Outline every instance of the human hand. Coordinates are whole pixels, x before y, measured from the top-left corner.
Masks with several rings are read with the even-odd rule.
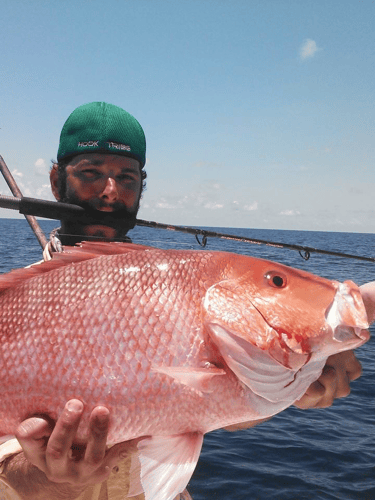
[[[375,321],[375,281],[359,286],[360,290],[365,307],[368,318],[368,322],[371,323]]]
[[[89,431],[87,443],[84,445],[75,443],[76,434],[83,412],[83,404],[78,400],[71,400],[65,406],[54,427],[43,418],[31,418],[22,422],[16,431],[16,436],[22,447],[27,460],[45,474],[48,481],[59,484],[66,483],[74,494],[79,494],[89,486],[103,482],[107,479],[113,467],[130,452],[136,448],[136,440],[118,444],[107,450],[106,443],[109,425],[109,412],[107,408],[99,406],[92,411],[89,421]]]
[[[310,385],[304,396],[293,404],[300,409],[321,408],[325,408],[331,406],[336,398],[342,398],[350,395],[350,382],[360,377],[362,370],[361,365],[352,351],[344,351],[329,357],[321,375],[317,381]]]

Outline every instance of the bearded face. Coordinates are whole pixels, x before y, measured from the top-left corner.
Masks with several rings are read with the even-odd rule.
[[[51,182],[53,192],[57,200],[81,206],[86,209],[86,215],[80,219],[75,218],[62,221],[61,234],[73,235],[115,240],[123,238],[128,230],[134,227],[139,206],[142,184],[142,178],[140,164],[137,160],[123,156],[94,153],[75,156],[65,168],[65,174],[51,172]]]

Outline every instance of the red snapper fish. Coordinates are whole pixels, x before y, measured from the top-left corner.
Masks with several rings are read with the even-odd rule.
[[[198,461],[204,433],[226,426],[272,416],[302,397],[309,385],[319,377],[329,355],[360,346],[369,338],[366,313],[357,285],[348,281],[342,284],[276,263],[225,252],[166,250],[130,244],[108,243],[85,243],[55,256],[52,261],[11,272],[0,277],[0,393],[0,435],[13,434],[18,424],[29,416],[44,414],[56,420],[67,399],[78,398],[86,407],[81,432],[83,438],[87,429],[87,417],[95,405],[105,405],[111,412],[109,443],[114,443],[144,437],[138,444],[137,458],[132,467],[130,494],[145,493],[145,499],[170,500],[185,488]]]

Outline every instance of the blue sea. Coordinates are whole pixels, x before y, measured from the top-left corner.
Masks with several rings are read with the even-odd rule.
[[[194,500],[332,500],[375,500],[375,348],[373,339],[356,351],[363,367],[363,376],[352,384],[352,394],[348,397],[337,401],[331,408],[303,411],[293,407],[286,410],[269,421],[255,428],[234,433],[216,431],[206,436],[202,453],[189,487]],[[296,251],[224,240],[209,237],[206,249],[230,251],[270,259],[332,279],[344,280],[349,279],[361,284],[375,279],[375,263],[354,260],[324,255],[312,254],[308,261],[304,261]],[[205,228],[258,239],[289,243],[359,255],[375,256],[375,234],[365,234],[218,228]],[[41,259],[41,248],[25,220],[0,219],[0,272],[27,265]],[[200,248],[194,236],[177,232],[137,227],[130,233],[134,242],[168,248]],[[46,234],[57,224],[52,221],[39,221]]]

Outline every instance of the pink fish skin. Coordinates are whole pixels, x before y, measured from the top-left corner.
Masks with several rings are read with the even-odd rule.
[[[12,434],[21,420],[36,414],[47,414],[55,420],[66,401],[74,397],[84,402],[86,411],[80,435],[84,439],[88,414],[95,405],[102,404],[110,409],[112,417],[109,439],[111,443],[147,436],[138,446],[138,457],[132,469],[132,494],[144,490],[146,499],[169,500],[183,490],[190,478],[199,456],[203,434],[224,426],[270,416],[286,408],[303,395],[310,383],[318,378],[329,355],[360,346],[369,338],[366,313],[357,286],[350,282],[340,284],[273,262],[222,252],[159,249],[128,244],[108,243],[86,243],[55,256],[52,261],[0,276],[0,393],[0,435]]]

